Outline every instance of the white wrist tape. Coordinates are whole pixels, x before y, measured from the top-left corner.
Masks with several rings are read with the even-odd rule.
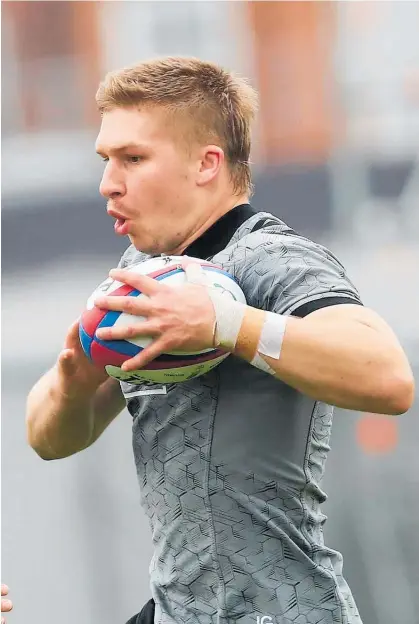
[[[213,304],[215,315],[214,338],[214,346],[224,348],[227,350],[233,351],[235,347],[245,312],[245,304],[235,301],[229,294],[225,293],[214,287],[199,264],[186,260],[183,269],[185,270],[186,276],[189,283],[202,285],[206,287]]]
[[[275,376],[275,372],[261,356],[264,355],[279,360],[280,355],[287,322],[287,317],[282,315],[270,312],[265,312],[265,318],[255,355],[251,362],[252,365]]]
[[[274,375],[275,375],[275,372],[264,359],[260,356],[258,352],[257,351],[254,357],[250,363],[255,367],[269,374]]]
[[[212,286],[199,264],[190,263],[184,268],[189,282],[206,286],[213,305],[215,314],[214,345],[231,351],[235,348],[246,309],[246,304],[233,300],[231,296]],[[265,316],[255,355],[251,361],[252,365],[274,376],[275,372],[261,356],[263,355],[279,360],[287,321],[287,316],[265,311]]]
[[[233,351],[235,347],[245,313],[246,305],[243,303],[235,301],[227,294],[221,293],[218,289],[209,287],[208,292],[214,307],[216,320],[214,332],[214,346],[219,346],[228,350]]]

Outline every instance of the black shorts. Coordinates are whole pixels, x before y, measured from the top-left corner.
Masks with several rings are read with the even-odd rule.
[[[154,622],[155,603],[153,599],[150,599],[144,606],[141,611],[141,612],[135,615],[128,620],[125,624],[153,624]]]

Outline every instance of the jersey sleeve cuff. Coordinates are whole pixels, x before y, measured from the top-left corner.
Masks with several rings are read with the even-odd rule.
[[[363,305],[363,303],[358,299],[346,296],[326,296],[328,297],[318,298],[298,306],[289,313],[290,315],[302,318],[319,309],[331,306],[344,304]]]

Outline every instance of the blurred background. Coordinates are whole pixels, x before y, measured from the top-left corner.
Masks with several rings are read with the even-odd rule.
[[[16,609],[8,618],[9,624],[122,624],[150,597],[147,572],[152,548],[148,523],[141,510],[131,446],[130,417],[125,411],[90,450],[58,462],[42,462],[26,443],[24,417],[26,395],[33,383],[54,361],[69,323],[79,314],[89,294],[117,262],[127,243],[116,236],[98,191],[102,165],[93,149],[99,122],[93,97],[104,72],[156,55],[174,54],[193,55],[214,61],[249,77],[261,94],[261,112],[254,133],[253,166],[256,191],[253,202],[257,209],[273,212],[301,232],[327,245],[342,259],[367,305],[376,309],[396,330],[419,378],[419,304],[417,270],[419,263],[419,2],[383,2],[50,2],[2,2],[2,580],[10,586]],[[328,544],[344,554],[344,571],[366,624],[419,624],[419,541],[417,537],[419,510],[419,401],[405,416],[390,418],[337,410],[324,488],[329,495],[325,534]]]

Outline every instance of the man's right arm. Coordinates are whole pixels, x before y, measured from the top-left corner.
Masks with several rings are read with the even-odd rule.
[[[126,405],[118,382],[114,379],[109,378],[102,383],[94,390],[82,389],[70,396],[63,393],[60,387],[59,373],[55,366],[45,374],[34,386],[28,396],[26,417],[27,437],[30,445],[42,459],[48,460],[64,458],[74,454],[90,446],[122,410]]]

